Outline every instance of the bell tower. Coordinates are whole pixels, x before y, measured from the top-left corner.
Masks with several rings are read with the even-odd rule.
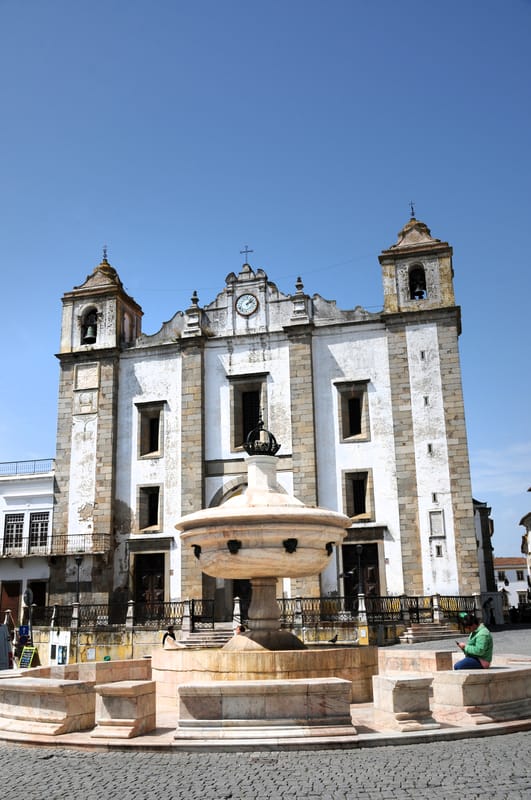
[[[384,296],[384,311],[388,313],[425,310],[456,305],[453,286],[452,249],[447,243],[432,237],[429,229],[424,223],[412,217],[399,233],[397,242],[388,249],[383,251],[379,258],[382,269]]]
[[[382,272],[384,296],[382,319],[386,328],[391,394],[403,581],[408,593],[421,595],[462,593],[471,594],[479,591],[479,576],[458,342],[461,329],[460,307],[456,305],[453,284],[452,249],[449,244],[433,237],[427,225],[412,216],[399,233],[397,242],[379,255]]]
[[[142,309],[125,291],[116,270],[110,265],[105,250],[102,260],[83,284],[64,294],[59,358],[60,370],[57,432],[55,506],[52,551],[55,556],[51,566],[51,602],[73,595],[76,585],[91,591],[91,602],[106,601],[108,591],[112,591],[112,555],[114,524],[114,499],[120,354],[133,344],[141,331]]]

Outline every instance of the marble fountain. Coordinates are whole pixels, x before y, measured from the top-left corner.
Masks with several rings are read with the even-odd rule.
[[[247,439],[247,490],[218,507],[206,509],[182,517],[175,527],[181,532],[182,547],[192,547],[203,571],[212,577],[230,579],[251,579],[252,597],[248,613],[249,630],[234,637],[221,649],[179,647],[154,651],[152,659],[153,679],[157,681],[157,697],[178,708],[177,738],[245,739],[311,736],[355,734],[350,715],[350,703],[372,700],[371,678],[377,671],[376,647],[307,646],[294,634],[280,627],[280,611],[276,599],[278,578],[311,576],[321,572],[345,536],[351,520],[342,514],[319,507],[309,507],[283,489],[277,481],[278,445],[274,436],[260,423]]]

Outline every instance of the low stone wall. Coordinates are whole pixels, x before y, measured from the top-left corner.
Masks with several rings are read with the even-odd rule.
[[[154,681],[129,680],[97,685],[95,689],[96,693],[96,727],[89,735],[94,738],[132,738],[150,732],[156,728],[156,685]]]
[[[159,697],[178,702],[178,686],[184,683],[223,680],[227,681],[242,680],[283,680],[317,678],[339,678],[352,682],[351,702],[358,703],[370,702],[372,698],[372,676],[377,674],[377,647],[335,647],[290,651],[207,650],[182,649],[168,650],[160,648],[152,653],[152,674],[157,683],[157,692]]]
[[[523,668],[499,667],[495,666],[485,670],[462,670],[434,673],[432,686],[433,690],[432,711],[434,717],[437,721],[455,725],[475,725],[496,722],[523,719],[531,716],[531,667]]]
[[[387,728],[404,732],[440,728],[433,718],[430,709],[430,694],[432,682],[432,676],[425,673],[413,674],[406,673],[402,676],[380,675],[373,677],[374,709],[373,720],[377,727]]]
[[[164,630],[136,628],[132,630],[123,628],[110,630],[101,628],[92,630],[70,630],[69,663],[104,661],[105,656],[113,660],[125,660],[134,659],[150,656],[153,649],[161,646]],[[50,663],[50,629],[33,627],[33,641],[38,651],[40,663],[45,666]]]
[[[350,685],[348,681],[333,678],[298,680],[216,681],[179,685],[179,718],[175,738],[246,738],[250,732],[262,738],[284,736],[314,735],[324,732],[328,736],[334,735],[343,736],[356,734],[350,715]]]
[[[0,726],[5,731],[24,733],[32,735],[56,735],[89,729],[94,726],[95,714],[95,697],[93,684],[72,680],[63,680],[34,677],[25,677],[12,680],[0,680]]]
[[[444,670],[451,670],[453,666],[453,651],[408,650],[393,648],[378,650],[378,674],[387,674],[397,672],[409,672],[432,673]]]
[[[151,679],[151,660],[147,659],[131,659],[123,661],[91,662],[56,666],[37,667],[16,671],[19,676],[38,678],[48,678],[62,680],[75,680],[93,683],[112,682],[127,680],[133,680],[138,681]]]

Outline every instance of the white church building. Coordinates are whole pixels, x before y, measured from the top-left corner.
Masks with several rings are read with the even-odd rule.
[[[194,292],[189,308],[178,312],[152,336],[141,333],[142,307],[128,294],[106,256],[82,284],[63,296],[57,443],[49,603],[71,601],[76,587],[93,602],[130,598],[140,602],[215,597],[218,616],[229,615],[234,595],[245,595],[245,582],[222,581],[202,574],[198,558],[181,544],[175,525],[182,515],[221,503],[246,488],[245,437],[260,419],[281,445],[278,455],[278,482],[305,503],[340,511],[352,518],[346,539],[320,577],[279,581],[279,596],[354,595],[361,586],[372,595],[470,595],[479,591],[479,574],[459,357],[460,308],[455,304],[451,246],[433,237],[425,224],[412,217],[398,235],[398,241],[380,254],[384,309],[373,314],[356,305],[345,309],[319,295],[308,296],[299,277],[292,291],[279,289],[264,271],[247,263],[221,281],[218,295],[202,304]]]

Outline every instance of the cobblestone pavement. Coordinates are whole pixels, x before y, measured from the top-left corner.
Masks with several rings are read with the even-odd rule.
[[[341,751],[326,750],[299,752],[205,753],[85,752],[60,748],[39,748],[0,743],[1,798],[21,797],[27,800],[63,800],[145,800],[282,800],[435,800],[485,800],[528,800],[531,795],[531,732],[476,739]]]
[[[531,734],[527,732],[452,741],[423,742],[418,744],[339,750],[226,752],[177,752],[129,750],[125,751],[86,751],[55,747],[33,747],[0,742],[0,800],[21,797],[26,800],[188,800],[348,800],[486,800],[529,800],[531,794]],[[494,630],[495,652],[531,656],[531,627]],[[454,649],[453,642],[445,640],[412,646],[423,649]]]

